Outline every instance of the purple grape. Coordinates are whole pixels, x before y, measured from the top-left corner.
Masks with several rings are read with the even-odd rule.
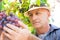
[[[3,18],[6,18],[7,16],[8,15],[3,15]]]
[[[3,13],[0,13],[0,16],[3,16]]]
[[[18,17],[17,17],[11,13],[10,14],[8,17],[4,12],[0,12],[0,29],[3,29],[4,26],[7,26],[5,25],[9,23],[10,24],[16,25],[14,26],[20,27],[19,23],[18,25],[18,19],[19,21]]]
[[[11,19],[11,17],[9,15],[6,19],[8,20],[6,21],[10,21]]]
[[[11,21],[14,22],[15,18],[14,19],[12,16]]]
[[[2,20],[2,16],[0,16],[0,20]]]

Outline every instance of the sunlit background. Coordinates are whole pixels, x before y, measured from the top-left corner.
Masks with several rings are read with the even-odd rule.
[[[60,0],[48,0],[48,2],[49,2],[52,9],[51,14],[51,18],[53,19],[51,23],[59,27],[60,27]]]

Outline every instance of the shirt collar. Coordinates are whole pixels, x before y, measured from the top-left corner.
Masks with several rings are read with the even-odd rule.
[[[54,25],[50,24],[48,25],[50,25],[50,29],[47,34],[48,35],[54,31],[60,29],[60,28]]]
[[[50,25],[50,29],[49,32],[51,32],[55,30],[60,29],[60,28],[55,26],[56,25],[48,24]]]

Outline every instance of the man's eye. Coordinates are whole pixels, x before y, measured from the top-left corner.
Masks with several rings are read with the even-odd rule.
[[[37,12],[36,15],[42,14],[43,13]]]
[[[37,12],[36,15],[37,15],[41,13]]]
[[[29,16],[34,16],[31,14],[29,14]]]

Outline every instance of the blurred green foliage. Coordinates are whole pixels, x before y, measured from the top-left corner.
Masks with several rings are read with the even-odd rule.
[[[0,12],[2,9],[2,1],[0,1]]]

